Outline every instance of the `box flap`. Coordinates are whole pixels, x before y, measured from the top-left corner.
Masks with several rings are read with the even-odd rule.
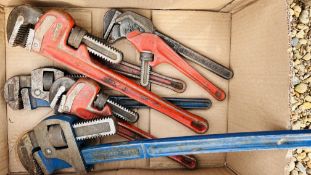
[[[255,2],[256,1],[258,0],[233,0],[232,2],[228,3],[225,7],[221,9],[221,12],[229,12],[234,13],[238,11]]]
[[[231,56],[230,63],[235,73],[235,77],[230,81],[229,86],[230,95],[229,106],[228,126],[229,132],[237,132],[254,131],[273,130],[288,129],[290,116],[289,101],[289,71],[288,36],[288,30],[286,4],[284,0],[260,0],[232,15],[232,27]],[[228,165],[239,173],[244,175],[249,174],[257,175],[266,174],[283,174],[285,163],[285,157],[286,151],[260,151],[262,152],[229,153],[227,157]]]
[[[125,175],[123,174],[130,175],[136,175],[140,174],[145,175],[177,175],[175,174],[182,175],[227,175],[235,175],[230,170],[223,167],[221,168],[207,168],[209,169],[203,168],[189,171],[185,170],[158,170],[156,171],[152,170],[134,169],[130,169],[114,170],[99,172],[93,173],[91,174],[98,175]]]
[[[89,7],[100,8],[98,7],[107,8],[134,8],[157,9],[195,9],[208,10],[212,10],[216,11],[222,8],[232,0],[196,0],[192,1],[186,0],[156,0],[158,1],[150,0],[133,0],[125,2],[121,0],[81,0],[77,1],[67,0],[56,0],[52,1],[44,0],[28,0],[27,3],[39,6],[65,7]],[[4,6],[15,6],[20,5],[26,2],[22,0],[9,0],[11,1],[4,0],[0,0],[0,4]]]
[[[0,149],[0,174],[4,174],[8,173],[8,142],[7,137],[8,139],[7,130],[7,125],[6,108],[6,104],[4,100],[3,93],[4,84],[6,79],[5,78],[5,70],[6,72],[5,65],[5,53],[6,55],[5,48],[6,43],[4,27],[0,28],[0,76],[0,80],[1,88],[2,92],[0,98]],[[4,26],[5,22],[4,8],[0,8],[0,26]]]

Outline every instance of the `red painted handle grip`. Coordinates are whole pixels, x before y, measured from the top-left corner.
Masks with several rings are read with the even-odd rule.
[[[131,141],[135,140],[146,139],[150,139],[157,138],[152,135],[140,129],[135,126],[124,122],[118,121],[117,124],[118,129],[117,130],[117,134]],[[171,156],[167,157],[177,162],[185,167],[189,169],[193,169],[197,167],[197,161],[194,156],[190,155],[179,155],[175,156]]]
[[[162,63],[167,63],[173,66],[185,75],[194,81],[212,95],[216,99],[220,101],[224,100],[226,96],[225,92],[221,89],[208,80],[192,67],[169,46],[158,36],[154,34],[150,33],[142,33],[138,31],[133,31],[127,35],[127,39],[141,52],[148,51],[154,53],[154,61],[149,63],[152,67]]]
[[[97,81],[99,83],[117,91],[146,105],[168,116],[186,126],[197,133],[205,133],[208,129],[208,124],[205,119],[180,108],[168,102],[129,79],[113,71],[96,60],[91,58],[85,45],[81,44],[77,50],[74,49],[67,45],[67,39],[74,25],[74,21],[70,15],[64,12],[52,10],[45,13],[39,20],[35,27],[35,32],[40,32],[44,36],[41,43],[41,47],[38,53],[55,61],[71,69]],[[50,26],[43,26],[50,23],[44,21],[55,17],[55,19]]]

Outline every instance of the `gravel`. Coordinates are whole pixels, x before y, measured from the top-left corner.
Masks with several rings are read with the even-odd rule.
[[[289,36],[291,40],[290,45],[289,53],[292,61],[291,82],[290,94],[291,116],[291,128],[294,130],[307,129],[311,129],[311,93],[310,89],[311,85],[311,32],[310,28],[311,6],[311,0],[288,0],[289,8],[290,30]],[[290,160],[286,168],[289,175],[304,175],[311,174],[311,149],[296,149],[298,150],[293,150],[290,156]]]

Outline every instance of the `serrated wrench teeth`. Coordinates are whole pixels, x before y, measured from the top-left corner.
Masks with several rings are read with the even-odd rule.
[[[112,109],[112,113],[117,116],[117,117],[122,119],[126,121],[131,123],[135,123],[138,119],[139,118],[139,114],[134,111],[131,110],[126,108],[127,107],[122,106],[119,104],[109,99],[107,99],[107,103],[109,104]]]
[[[122,61],[123,56],[122,52],[121,52],[115,48],[112,47],[106,44],[105,44],[98,39],[93,36],[87,34],[83,37],[82,41],[85,45],[86,44],[89,51],[90,52],[103,59],[112,63],[116,64]]]
[[[116,126],[115,121],[111,118],[100,118],[102,119],[89,120],[73,124],[73,127],[76,137],[77,140],[83,140],[96,138],[116,134]]]
[[[86,45],[89,52],[94,55],[98,57],[114,64],[120,63],[121,62],[123,58],[123,53],[118,50],[108,45],[103,43],[100,39],[90,34],[85,30],[81,28],[76,26],[77,27],[72,28],[68,39],[68,44],[77,49],[80,45],[82,43]]]

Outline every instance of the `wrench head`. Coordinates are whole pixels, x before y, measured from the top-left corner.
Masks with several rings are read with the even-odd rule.
[[[75,134],[72,127],[74,122],[78,120],[74,116],[68,115],[56,115],[48,118],[42,121],[31,131],[22,136],[18,141],[17,148],[17,152],[21,162],[24,167],[30,174],[39,175],[47,174],[51,174],[58,170],[66,168],[72,167],[79,173],[85,174],[88,168],[85,164],[83,159],[80,153],[79,144],[75,138]],[[55,128],[60,128],[56,131]]]
[[[67,77],[62,77],[54,81],[54,82],[51,87],[49,91],[49,101],[52,107],[57,114],[58,112],[58,111],[62,95],[66,93],[74,84],[76,82],[74,79]],[[60,92],[60,88],[61,89],[64,88],[63,92]]]
[[[42,14],[41,10],[36,8],[34,8],[28,5],[22,5],[14,8],[9,15],[7,25],[7,39],[10,46],[20,46],[25,47],[31,43],[28,42],[31,42],[33,36],[30,34],[34,34],[31,31],[34,27],[37,22],[38,22],[39,18]]]
[[[37,161],[34,156],[34,152],[36,152],[39,148],[35,138],[34,132],[32,131],[30,131],[22,136],[18,141],[16,149],[20,160],[25,169],[31,174],[36,175],[43,175],[43,172]]]
[[[25,108],[25,106],[24,102],[23,97],[28,96],[30,95],[28,89],[30,89],[31,85],[31,80],[30,76],[25,75],[22,75],[18,76],[14,76],[7,80],[4,86],[4,98],[7,104],[14,110],[19,110]],[[25,95],[22,94],[22,90],[26,90],[27,91]]]
[[[49,67],[43,67],[45,68],[40,68],[32,70],[31,75],[31,95],[36,98],[41,99],[45,101],[49,101],[49,91],[53,83],[58,79],[65,76],[65,72],[57,68]]]
[[[154,32],[155,29],[151,20],[143,16],[133,12],[129,11],[127,11],[123,13],[122,12],[115,9],[113,9],[108,11],[105,15],[104,20],[104,31],[103,38],[110,44],[112,44],[118,40],[122,38],[125,38],[127,34],[135,30],[139,30],[141,32]]]
[[[111,9],[109,10],[105,13],[104,18],[103,25],[104,23],[103,30],[103,36],[104,40],[107,40],[113,29],[113,26],[118,24],[116,24],[116,19],[120,14],[121,16],[122,12],[118,10],[114,9]]]

